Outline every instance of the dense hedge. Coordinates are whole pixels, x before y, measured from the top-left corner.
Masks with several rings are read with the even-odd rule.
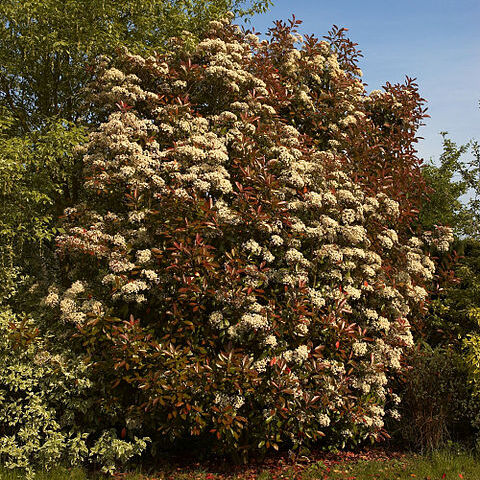
[[[278,23],[264,42],[227,21],[211,23],[210,34],[196,46],[173,38],[169,53],[143,59],[124,50],[113,61],[101,60],[91,93],[96,113],[106,118],[82,151],[86,180],[84,201],[65,212],[64,232],[57,240],[60,274],[44,300],[52,323],[60,321],[72,347],[92,364],[101,408],[126,412],[113,426],[128,436],[150,434],[157,447],[198,436],[216,451],[244,453],[288,446],[295,448],[320,440],[329,447],[383,436],[384,415],[398,416],[390,390],[389,379],[402,369],[402,354],[412,343],[410,320],[421,313],[435,266],[423,247],[432,242],[441,250],[448,249],[451,232],[442,228],[422,239],[411,236],[411,224],[424,189],[414,147],[415,133],[424,115],[423,103],[412,80],[367,95],[356,62],[359,53],[337,28],[323,42],[311,37],[301,39],[292,24]]]

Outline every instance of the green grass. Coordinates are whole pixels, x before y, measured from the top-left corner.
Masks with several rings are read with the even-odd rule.
[[[355,463],[340,464],[330,467],[330,472],[325,469],[321,470],[322,466],[312,466],[303,473],[302,480],[314,480],[318,479],[339,480],[408,480],[416,479],[423,480],[439,480],[443,479],[450,480],[456,479],[473,480],[480,480],[480,459],[471,454],[443,451],[423,456],[410,456],[400,460],[378,461],[362,461]],[[313,471],[317,467],[317,472]]]
[[[93,477],[87,475],[83,469],[77,468],[69,470],[62,468],[57,468],[48,472],[41,472],[36,474],[35,480],[93,480]],[[0,480],[25,480],[25,473],[20,471],[13,471],[6,469],[0,469]]]
[[[251,470],[243,475],[239,473],[228,478],[232,480],[296,480],[408,480],[416,479],[421,480],[480,480],[480,459],[471,453],[448,451],[443,451],[423,456],[413,455],[407,456],[400,459],[347,462],[332,464],[327,468],[323,462],[312,464],[302,471],[289,467],[282,470],[275,468],[274,470],[253,474]],[[120,480],[152,480],[156,479],[189,480],[224,480],[226,476],[206,472],[205,469],[180,472],[174,469],[169,472],[165,471],[152,475],[144,476],[138,473],[132,473],[116,477]],[[88,475],[84,470],[78,469],[68,470],[59,468],[50,472],[37,474],[36,480],[102,480],[108,478],[100,475]],[[22,473],[0,469],[0,480],[24,480],[26,476]]]
[[[40,472],[35,475],[35,480],[111,480],[116,477],[107,476],[99,473],[95,474],[87,473],[86,470],[80,468],[68,469],[61,467],[59,467],[47,472]],[[25,473],[20,471],[14,471],[3,468],[0,468],[0,480],[25,480]],[[124,480],[146,480],[146,476],[136,473],[130,473],[117,478]]]

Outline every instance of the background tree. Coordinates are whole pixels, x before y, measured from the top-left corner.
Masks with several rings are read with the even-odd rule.
[[[423,320],[416,325],[416,347],[408,359],[411,367],[399,389],[402,396],[402,421],[391,431],[399,434],[402,441],[421,449],[430,449],[442,446],[448,440],[464,442],[471,440],[478,431],[479,421],[478,413],[480,376],[479,348],[480,292],[479,193],[479,145],[474,141],[459,145],[449,138],[446,132],[442,132],[443,140],[443,151],[438,161],[423,165],[422,172],[429,192],[420,206],[419,229],[428,230],[437,225],[449,225],[453,230],[455,237],[451,252],[436,252],[437,275],[431,285],[428,311]]]
[[[428,197],[422,206],[419,216],[419,221],[424,228],[429,229],[438,224],[444,224],[452,227],[457,237],[464,234],[469,223],[470,216],[461,198],[467,193],[468,183],[461,175],[461,166],[462,158],[469,149],[469,144],[458,146],[448,137],[446,132],[442,132],[443,140],[443,151],[437,164],[431,161],[422,168],[423,175],[429,188]]]
[[[455,261],[447,257],[441,259],[447,269],[451,269],[450,281],[444,284],[434,293],[426,320],[425,339],[432,346],[447,346],[463,354],[462,361],[467,363],[473,387],[475,400],[480,398],[480,144],[476,141],[471,141],[464,145],[459,146],[444,134],[444,147],[439,166],[429,165],[424,168],[425,177],[432,190],[429,203],[425,204],[419,218],[425,227],[443,221],[450,222],[456,234],[454,246]],[[480,424],[478,415],[473,415],[471,420],[476,427]]]
[[[451,226],[457,238],[478,238],[480,234],[480,145],[476,141],[471,141],[463,145],[458,145],[448,137],[447,132],[442,132],[443,140],[443,151],[439,159],[439,165],[432,162],[425,165],[422,169],[423,176],[429,188],[429,192],[421,208],[419,218],[422,228],[430,229],[435,225],[441,224]]]
[[[441,224],[450,226],[456,236],[452,252],[446,253],[438,257],[439,276],[433,289],[430,306],[421,335],[433,346],[440,344],[453,344],[458,349],[466,334],[478,329],[478,306],[480,302],[480,267],[479,260],[480,246],[479,242],[480,226],[480,161],[479,146],[477,142],[471,141],[463,145],[458,145],[448,137],[447,132],[442,132],[443,140],[443,151],[437,164],[430,162],[421,169],[429,190],[428,195],[422,205],[419,216],[420,228],[427,230]]]

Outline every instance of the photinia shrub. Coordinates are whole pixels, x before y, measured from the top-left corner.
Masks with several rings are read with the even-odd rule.
[[[112,426],[127,436],[149,433],[160,446],[196,438],[213,451],[245,453],[283,447],[307,447],[318,440],[328,447],[383,437],[384,415],[396,415],[388,380],[402,369],[402,354],[412,343],[410,320],[422,312],[427,293],[423,285],[432,279],[434,265],[423,247],[425,241],[448,249],[449,229],[440,230],[423,239],[412,236],[411,227],[424,188],[414,147],[415,133],[424,115],[423,103],[412,80],[367,94],[356,63],[359,53],[336,27],[325,42],[296,34],[297,21],[278,22],[264,41],[227,21],[211,22],[210,33],[196,46],[172,38],[169,53],[145,58],[121,50],[114,60],[102,59],[91,92],[95,110],[106,117],[82,151],[86,179],[84,202],[65,211],[64,233],[56,239],[61,270],[44,301],[72,336],[71,346],[86,356],[102,389],[102,408],[123,409],[125,417]]]

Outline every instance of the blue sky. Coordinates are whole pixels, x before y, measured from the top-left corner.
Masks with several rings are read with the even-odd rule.
[[[419,156],[426,159],[438,157],[442,150],[440,131],[448,131],[453,140],[462,143],[472,138],[480,139],[480,0],[335,0],[274,0],[274,5],[268,13],[254,17],[250,24],[259,32],[265,32],[276,19],[289,19],[293,14],[304,23],[300,26],[300,33],[313,34],[320,38],[335,24],[349,29],[349,37],[358,44],[364,56],[360,63],[368,91],[380,88],[387,80],[392,83],[403,82],[406,75],[417,78],[421,94],[427,101],[429,118],[425,120],[426,126],[421,129],[419,135],[426,138],[418,144]]]

